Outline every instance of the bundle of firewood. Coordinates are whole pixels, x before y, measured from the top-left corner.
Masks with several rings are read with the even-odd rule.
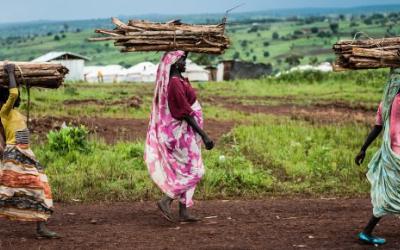
[[[351,40],[341,41],[333,45],[333,49],[337,57],[336,63],[334,65],[334,71],[340,71],[352,69],[370,69],[394,67],[400,67],[400,37],[395,37],[393,38],[372,39],[366,40]]]
[[[157,23],[140,20],[132,20],[125,24],[116,18],[112,18],[112,22],[117,26],[114,30],[108,30],[98,29],[94,32],[106,35],[106,37],[91,38],[89,41],[106,41],[111,40],[115,41],[115,46],[121,47],[121,52],[158,51],[183,50],[189,52],[217,54],[222,54],[229,46],[229,38],[224,34],[225,30],[225,22],[218,25],[192,25],[182,23],[178,20],[171,21],[166,23]]]
[[[17,80],[18,84],[24,85],[28,85],[30,87],[53,88],[57,88],[61,86],[64,80],[65,76],[68,72],[68,69],[60,64],[52,63],[44,63],[22,62],[6,62],[8,63],[12,63],[16,65],[15,69],[15,73]],[[9,83],[9,77],[4,70],[4,62],[0,62],[0,86],[7,87]]]

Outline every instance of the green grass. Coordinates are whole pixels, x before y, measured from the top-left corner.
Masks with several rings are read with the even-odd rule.
[[[231,82],[194,84],[200,94],[200,101],[204,100],[205,119],[216,119],[222,121],[234,121],[238,126],[219,140],[216,149],[212,151],[203,151],[206,170],[205,178],[198,187],[196,197],[204,199],[217,198],[257,198],[273,195],[362,195],[368,192],[369,186],[365,177],[367,169],[366,164],[379,145],[379,139],[369,150],[364,166],[359,167],[354,164],[353,160],[373,124],[357,123],[347,120],[340,123],[315,123],[299,120],[293,120],[288,117],[259,114],[248,114],[207,101],[220,96],[247,104],[278,105],[288,101],[300,105],[309,105],[315,103],[339,101],[369,107],[375,109],[380,99],[387,74],[386,70],[335,74],[305,73],[294,73],[274,78],[267,78],[259,80],[246,80]],[[159,196],[160,192],[152,183],[143,160],[143,141],[123,142],[112,145],[105,144],[101,139],[92,137],[89,142],[91,150],[87,152],[72,151],[64,154],[51,151],[48,142],[41,140],[42,144],[34,144],[34,151],[43,164],[48,166],[47,171],[57,200],[68,201],[75,199],[88,201],[101,200],[131,200],[152,199]],[[32,111],[35,116],[50,115],[58,116],[121,117],[148,119],[152,95],[152,85],[138,84],[108,84],[102,85],[81,83],[57,90],[36,90],[32,91],[34,107]],[[144,102],[139,109],[127,108],[119,104],[113,105],[109,103],[133,96],[140,96]],[[63,105],[64,101],[94,99],[104,100],[108,105],[71,106]]]
[[[368,127],[357,124],[317,126],[306,123],[271,118],[263,123],[265,124],[240,126],[224,137],[216,149],[212,151],[203,151],[206,170],[205,178],[198,187],[196,197],[202,199],[239,197],[244,198],[258,198],[270,195],[289,195],[299,193],[306,195],[351,195],[364,194],[369,190],[364,174],[367,166],[359,167],[353,163],[353,159],[368,131]],[[91,150],[87,152],[71,151],[65,154],[59,154],[50,150],[47,144],[38,145],[34,149],[42,163],[48,166],[47,170],[56,200],[64,201],[76,199],[87,201],[102,200],[131,200],[152,199],[159,196],[159,192],[150,179],[143,158],[143,142],[121,143],[114,145],[106,145],[100,141],[91,141]],[[375,144],[369,151],[366,163],[370,159],[378,144]]]

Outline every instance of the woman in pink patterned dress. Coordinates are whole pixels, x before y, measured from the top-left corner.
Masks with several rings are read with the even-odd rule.
[[[196,187],[204,174],[204,168],[201,153],[201,141],[203,141],[207,150],[211,150],[214,146],[214,143],[203,130],[203,122],[201,106],[196,99],[196,95],[188,80],[181,75],[185,71],[187,54],[182,51],[172,51],[165,53],[161,60],[157,73],[156,87],[154,94],[151,117],[147,134],[145,149],[145,160],[151,177],[157,186],[166,194],[157,204],[164,217],[170,221],[174,221],[170,208],[172,201],[176,199],[179,200],[179,217],[180,221],[189,222],[197,221],[198,219],[189,215],[186,208],[193,205],[193,195]]]

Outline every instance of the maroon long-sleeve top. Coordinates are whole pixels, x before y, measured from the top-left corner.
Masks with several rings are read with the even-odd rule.
[[[196,95],[195,91],[187,78],[182,78],[177,76],[173,76],[170,80],[168,87],[168,103],[169,107],[172,117],[178,120],[182,120],[186,115],[192,115],[193,111],[191,107],[196,101]]]

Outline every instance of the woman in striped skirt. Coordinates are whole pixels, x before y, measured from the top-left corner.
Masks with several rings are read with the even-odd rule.
[[[52,213],[53,204],[51,191],[47,177],[44,173],[44,168],[37,160],[29,145],[29,131],[26,124],[26,118],[16,109],[19,105],[20,100],[15,75],[15,64],[8,64],[4,67],[9,76],[9,88],[0,88],[0,115],[5,137],[6,145],[4,149],[3,156],[0,166],[0,217],[4,217],[12,220],[37,222],[37,232],[40,237],[51,238],[58,238],[57,233],[48,230],[45,223]]]

